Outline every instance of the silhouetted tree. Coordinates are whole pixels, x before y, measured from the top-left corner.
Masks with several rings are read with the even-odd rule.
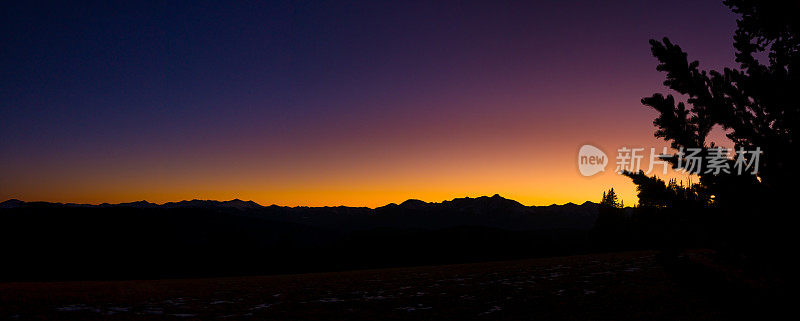
[[[657,94],[642,99],[643,104],[656,110],[660,114],[653,122],[657,129],[654,135],[670,142],[674,149],[698,148],[703,151],[699,155],[701,169],[707,167],[709,150],[715,146],[706,139],[713,126],[720,125],[738,149],[753,150],[760,147],[758,175],[740,175],[735,171],[717,173],[702,170],[698,173],[700,186],[690,194],[700,202],[712,204],[725,214],[725,221],[718,224],[727,234],[726,239],[745,256],[755,257],[772,250],[774,258],[784,255],[778,245],[787,244],[793,217],[785,214],[785,205],[791,204],[796,193],[800,170],[794,163],[800,155],[795,134],[800,126],[800,80],[797,73],[800,62],[800,1],[727,0],[723,3],[739,15],[733,43],[738,69],[725,68],[721,72],[700,70],[698,61],[689,61],[685,52],[666,37],[662,41],[650,40],[652,54],[659,60],[657,70],[666,72],[665,86],[681,95],[680,101],[671,95]],[[670,189],[661,182],[640,174],[629,175],[639,187],[640,197],[644,197],[644,205],[656,207],[672,207]],[[680,157],[673,155],[665,158],[677,167]],[[741,155],[748,162],[754,158],[753,154]],[[728,159],[727,164],[732,168],[735,161]]]
[[[611,188],[608,192],[604,192],[603,195],[600,205],[601,207],[618,208],[623,208],[622,204],[618,199],[618,197],[615,192],[613,188]]]
[[[637,186],[637,195],[639,199],[638,206],[643,207],[666,208],[699,209],[713,205],[712,199],[707,188],[700,184],[689,184],[685,186],[674,178],[666,182],[656,176],[648,176],[641,170],[638,172],[623,172],[622,174],[629,177]]]
[[[680,47],[665,37],[662,41],[650,40],[651,51],[660,62],[656,69],[668,73],[664,85],[685,97],[685,102],[679,102],[671,95],[656,94],[641,100],[644,105],[654,108],[660,115],[653,121],[657,129],[655,136],[670,141],[674,149],[701,148],[705,149],[699,156],[707,156],[707,149],[714,146],[705,140],[714,125],[719,125],[728,131],[727,137],[733,141],[736,149],[754,150],[757,146],[761,151],[758,178],[720,173],[699,172],[701,184],[707,186],[718,201],[736,203],[742,200],[742,195],[751,195],[761,187],[771,190],[770,194],[792,191],[798,178],[798,169],[793,163],[798,157],[798,148],[794,136],[800,124],[800,79],[796,73],[800,64],[800,31],[797,16],[800,3],[792,2],[741,0],[726,0],[725,4],[740,15],[733,43],[740,69],[725,68],[722,72],[700,70],[698,61],[689,62],[687,55]],[[764,63],[756,57],[765,55]],[[678,157],[670,157],[674,164]]]
[[[623,205],[619,200],[617,195],[612,187],[606,192],[604,192],[598,207],[598,214],[594,228],[594,237],[601,247],[612,249],[617,249],[630,248],[632,244],[630,234],[629,218],[625,215],[625,211]]]

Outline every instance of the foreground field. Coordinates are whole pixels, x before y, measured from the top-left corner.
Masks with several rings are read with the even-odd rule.
[[[659,263],[654,252],[630,252],[502,262],[328,273],[251,277],[167,280],[90,282],[0,283],[0,319],[67,320],[176,320],[209,319],[232,320],[261,319],[317,320],[431,320],[493,319],[528,320],[694,320],[727,319],[722,308],[707,295],[674,281]]]

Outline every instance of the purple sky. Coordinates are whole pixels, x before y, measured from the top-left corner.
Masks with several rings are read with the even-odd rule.
[[[164,201],[188,198],[242,198],[288,205],[380,205],[412,197],[434,201],[455,197],[500,193],[531,205],[596,200],[605,188],[616,186],[633,203],[633,185],[611,174],[589,179],[578,177],[573,158],[580,144],[592,142],[612,154],[620,145],[665,146],[652,137],[654,112],[639,105],[640,98],[665,90],[647,39],[669,36],[705,68],[735,67],[731,43],[736,17],[718,1],[479,1],[445,2],[423,1],[342,1],[332,5],[306,1],[233,4],[229,2],[173,1],[162,3],[73,4],[3,3],[0,12],[3,48],[0,52],[0,198],[73,202]]]

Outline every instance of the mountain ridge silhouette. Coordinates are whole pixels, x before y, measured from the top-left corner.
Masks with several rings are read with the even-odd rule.
[[[385,227],[394,228],[409,228],[432,229],[465,226],[477,226],[513,230],[576,229],[588,230],[592,227],[597,216],[598,203],[586,202],[580,205],[571,203],[562,205],[528,206],[496,194],[489,196],[456,198],[439,202],[427,202],[411,198],[399,204],[392,203],[375,208],[340,206],[333,207],[329,206],[320,207],[302,206],[291,207],[275,205],[263,206],[255,202],[236,199],[225,201],[195,199],[155,204],[144,200],[140,201],[114,204],[104,203],[96,205],[88,204],[42,202],[26,202],[14,199],[0,203],[0,209],[7,211],[18,209],[31,209],[54,210],[65,208],[86,211],[101,209],[118,210],[133,209],[155,213],[171,210],[182,210],[198,212],[204,211],[297,224],[337,231],[351,231]]]
[[[27,202],[13,199],[0,203],[0,249],[15,271],[0,278],[14,280],[110,278],[146,278],[283,273],[471,261],[572,253],[591,247],[587,241],[598,215],[598,205],[593,203],[540,206],[528,206],[495,194],[490,196],[456,198],[436,203],[414,199],[375,208],[353,207],[263,206],[251,201],[188,200],[158,204],[142,201],[113,204],[90,204]]]
[[[251,200],[242,200],[237,198],[225,201],[205,199],[199,199],[172,201],[161,204],[151,202],[144,200],[130,202],[90,204],[86,203],[67,203],[43,201],[24,201],[13,198],[0,203],[0,208],[13,208],[27,206],[99,207],[123,207],[146,208],[191,208],[204,207],[208,208],[219,207],[246,209],[277,207],[284,208],[370,208],[365,206],[347,206],[343,205],[333,206],[309,206],[305,205],[289,206],[273,204],[269,205],[263,205]],[[396,206],[410,209],[430,206],[450,204],[449,206],[454,206],[471,202],[491,202],[497,205],[503,203],[511,207],[553,207],[576,206],[588,206],[598,204],[587,200],[581,204],[577,204],[570,202],[564,204],[536,205],[527,206],[514,200],[502,197],[498,193],[491,196],[453,198],[452,200],[444,200],[440,202],[428,202],[417,199],[408,199],[400,203],[390,203],[373,209],[388,208]]]

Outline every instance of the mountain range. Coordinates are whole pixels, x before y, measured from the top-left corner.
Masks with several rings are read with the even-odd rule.
[[[585,252],[593,248],[592,228],[598,214],[598,205],[593,203],[540,206],[526,206],[498,195],[489,197],[461,198],[436,203],[413,200],[374,208],[360,207],[312,207],[262,206],[252,201],[232,200],[228,201],[194,200],[156,204],[144,201],[116,204],[68,204],[11,200],[0,203],[0,248],[7,272],[0,275],[0,280],[150,278],[269,274],[482,261]]]
[[[560,205],[538,206],[526,206],[518,202],[496,194],[490,197],[484,196],[475,198],[465,197],[437,203],[411,199],[398,204],[393,203],[376,208],[337,206],[314,207],[302,206],[291,207],[274,205],[263,206],[253,201],[246,201],[235,199],[227,201],[205,200],[186,200],[159,204],[143,201],[115,204],[103,203],[98,205],[88,204],[37,202],[26,202],[14,199],[0,203],[0,209],[29,208],[112,208],[157,209],[200,209],[302,224],[329,229],[352,230],[382,227],[415,228],[438,228],[456,226],[481,226],[517,230],[528,230],[561,228],[588,229],[592,227],[597,215],[597,204],[588,201],[580,205],[571,203]]]

